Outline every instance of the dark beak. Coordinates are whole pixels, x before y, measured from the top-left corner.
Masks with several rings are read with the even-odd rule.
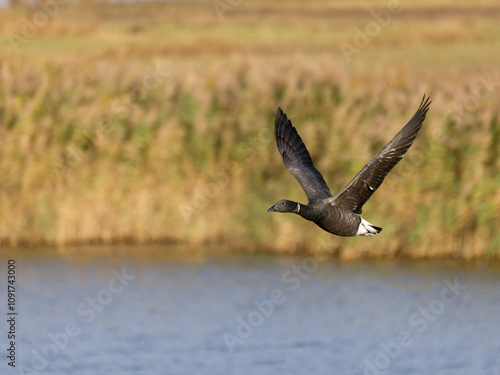
[[[276,212],[277,210],[276,211],[276,206],[275,205],[273,206],[266,211],[270,212]]]

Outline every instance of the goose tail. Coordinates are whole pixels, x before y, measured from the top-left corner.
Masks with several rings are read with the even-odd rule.
[[[360,223],[357,231],[356,236],[374,236],[378,233],[382,231],[382,228],[380,227],[375,226],[367,221],[361,218],[361,222]]]

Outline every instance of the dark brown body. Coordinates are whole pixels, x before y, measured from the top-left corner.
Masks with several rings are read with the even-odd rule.
[[[356,214],[352,212],[344,210],[335,205],[330,203],[326,203],[322,200],[318,200],[308,205],[300,205],[300,209],[298,215],[317,224],[319,227],[328,232],[340,236],[356,236],[362,219]]]

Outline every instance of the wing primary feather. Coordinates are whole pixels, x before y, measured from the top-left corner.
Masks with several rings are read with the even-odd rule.
[[[278,150],[283,159],[285,165],[289,171],[297,180],[303,189],[310,202],[320,199],[324,199],[332,197],[330,190],[321,174],[314,166],[310,155],[300,136],[291,122],[283,112],[279,106],[275,122],[275,137]]]
[[[393,168],[404,156],[413,143],[425,119],[431,103],[430,98],[424,95],[418,109],[408,122],[379,153],[372,158],[362,169],[335,197],[331,198],[330,202],[358,214],[362,214],[362,207],[371,196],[380,186],[387,175]]]

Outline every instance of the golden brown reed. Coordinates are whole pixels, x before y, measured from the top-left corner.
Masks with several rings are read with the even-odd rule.
[[[195,12],[194,23],[200,29],[189,32],[183,18],[190,8],[180,4],[176,16],[164,15],[174,24],[153,26],[164,19],[153,10],[161,5],[131,5],[145,10],[142,17],[129,17],[130,6],[108,8],[116,17],[101,25],[101,12],[89,7],[74,23],[78,8],[69,7],[16,54],[0,54],[0,210],[2,214],[0,241],[7,245],[176,241],[196,245],[211,243],[237,251],[324,252],[346,258],[373,256],[496,258],[500,255],[500,148],[500,75],[494,64],[485,62],[449,69],[435,56],[436,66],[420,63],[420,51],[434,52],[436,40],[415,41],[415,50],[408,46],[411,59],[389,68],[381,56],[373,63],[377,45],[397,57],[397,41],[389,28],[349,65],[340,52],[318,52],[329,42],[325,40],[312,48],[300,39],[297,50],[291,47],[295,34],[283,45],[286,35],[254,41],[246,52],[243,41],[215,31],[219,26],[224,32],[245,18],[242,30],[248,32],[260,9],[269,18],[279,10],[269,10],[264,3],[251,4],[247,19],[243,3],[221,23],[212,9]],[[276,107],[280,105],[293,121],[333,192],[341,188],[411,117],[424,93],[432,95],[433,103],[417,142],[365,207],[363,217],[385,230],[375,238],[336,238],[295,216],[267,214],[266,209],[282,197],[305,202],[305,194],[283,165],[275,147],[272,131]],[[60,36],[67,27],[79,42],[97,34],[107,36],[90,49],[75,53]],[[462,29],[445,24],[452,40],[461,39],[465,48],[484,31],[477,27],[462,40]],[[346,27],[336,40],[350,40],[352,30]],[[169,36],[157,45],[150,40],[164,32]],[[45,43],[53,53],[38,50]],[[319,29],[328,22],[327,18],[317,23]],[[180,30],[180,41],[171,36]],[[355,9],[353,19],[361,17]]]

